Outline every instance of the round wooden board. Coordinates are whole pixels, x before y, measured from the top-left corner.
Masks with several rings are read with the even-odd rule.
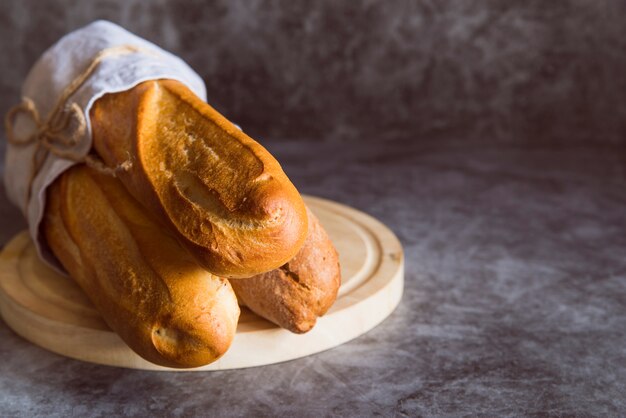
[[[380,222],[366,214],[341,204],[313,197],[305,197],[306,203],[319,218],[339,252],[342,272],[342,283],[337,301],[326,315],[319,319],[314,329],[305,334],[297,335],[276,326],[243,308],[234,341],[228,352],[216,362],[200,368],[181,370],[190,371],[223,370],[272,364],[309,355],[340,345],[372,329],[390,314],[398,304],[403,292],[404,264],[401,244],[392,232]],[[33,343],[56,353],[80,360],[106,365],[149,370],[177,370],[154,365],[138,356],[113,332],[106,325],[77,285],[67,277],[58,274],[40,261],[28,233],[24,231],[13,238],[0,254],[0,313],[8,325],[17,333]]]

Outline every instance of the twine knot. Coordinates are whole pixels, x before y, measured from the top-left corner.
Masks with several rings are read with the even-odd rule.
[[[115,176],[121,170],[125,171],[131,169],[131,162],[127,161],[114,168],[109,167],[95,154],[82,155],[75,149],[87,131],[87,119],[82,109],[76,102],[68,103],[69,98],[79,89],[106,57],[127,54],[143,50],[133,45],[122,45],[101,50],[92,60],[85,70],[80,73],[64,90],[49,115],[43,120],[33,100],[27,97],[22,97],[22,102],[10,109],[5,116],[5,127],[8,142],[14,146],[23,147],[35,144],[31,173],[28,183],[27,204],[30,199],[32,184],[49,154],[78,163],[83,163],[104,174]],[[14,125],[19,114],[30,116],[37,130],[25,137],[20,138],[15,134]],[[147,50],[148,55],[155,52]]]
[[[42,120],[35,104],[31,99],[24,97],[22,102],[10,109],[5,118],[5,125],[7,140],[10,144],[23,147],[33,144],[59,157],[78,162],[81,158],[72,148],[76,146],[86,131],[86,119],[79,105],[74,103],[68,106],[57,106],[46,120]],[[28,136],[21,138],[15,135],[14,128],[16,117],[21,114],[29,116],[36,126],[36,130]],[[67,132],[71,125],[75,126],[71,132]],[[36,149],[35,154],[40,150]]]

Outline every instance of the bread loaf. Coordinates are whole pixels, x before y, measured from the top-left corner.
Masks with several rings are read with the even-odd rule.
[[[248,277],[277,268],[294,257],[304,242],[307,229],[307,217],[302,199],[277,162],[268,152],[180,83],[172,80],[154,80],[145,82],[126,92],[105,95],[94,104],[90,115],[93,131],[93,145],[107,166],[114,168],[130,162],[129,170],[120,172],[119,177],[126,188],[168,227],[187,250],[209,271],[223,277]]]
[[[236,299],[228,280],[215,276],[199,267],[195,260],[144,210],[116,179],[98,173],[82,165],[72,168],[61,175],[49,189],[43,231],[51,249],[65,268],[85,292],[108,325],[138,354],[147,360],[163,366],[185,368],[201,366],[217,359],[228,349],[235,334],[239,313]]]
[[[325,314],[335,300],[341,281],[338,255],[327,234],[313,213],[307,209],[309,227],[307,237],[304,244],[296,256],[284,265],[273,271],[245,279],[232,279],[231,283],[240,303],[259,315],[295,333],[303,333],[308,331],[315,325],[317,318]]]

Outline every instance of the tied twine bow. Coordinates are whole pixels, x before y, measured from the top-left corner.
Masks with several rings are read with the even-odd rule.
[[[86,118],[80,106],[75,102],[68,104],[68,100],[84,83],[92,74],[101,62],[108,57],[124,55],[143,51],[140,47],[129,45],[122,45],[104,49],[97,53],[85,70],[78,75],[64,90],[47,118],[42,120],[41,116],[33,100],[23,96],[22,102],[10,109],[5,116],[5,126],[8,143],[22,148],[35,143],[26,199],[27,206],[30,199],[32,183],[49,154],[78,163],[83,163],[104,174],[115,176],[119,170],[127,171],[131,166],[131,162],[127,161],[114,168],[108,167],[98,156],[91,154],[82,157],[75,149],[86,132],[87,126]],[[14,128],[15,120],[19,114],[29,115],[37,128],[33,133],[23,138],[19,138],[15,135]],[[145,52],[153,54],[152,50]],[[67,130],[73,126],[72,131]]]

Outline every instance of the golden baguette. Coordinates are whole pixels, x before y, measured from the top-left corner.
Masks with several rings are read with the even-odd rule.
[[[49,189],[43,228],[49,246],[65,268],[84,291],[110,327],[139,355],[149,361],[164,366],[182,368],[202,366],[215,360],[227,351],[235,334],[239,313],[237,301],[228,281],[204,271],[172,236],[164,232],[161,226],[153,220],[116,179],[99,174],[84,166],[75,166],[61,175]]]
[[[338,255],[327,234],[313,213],[307,209],[309,227],[307,237],[304,244],[296,256],[286,264],[278,269],[247,279],[238,279],[230,281],[240,303],[259,315],[295,333],[303,333],[309,331],[315,325],[317,317],[324,315],[336,299],[341,280]]]
[[[107,166],[117,167],[129,161],[131,168],[119,174],[122,184],[151,212],[173,231],[180,242],[209,271],[220,276],[234,278],[248,277],[277,268],[295,256],[305,239],[307,228],[305,207],[301,197],[278,163],[268,152],[180,83],[172,80],[146,81],[127,92],[106,95],[95,103],[90,115],[93,129],[93,145]]]

